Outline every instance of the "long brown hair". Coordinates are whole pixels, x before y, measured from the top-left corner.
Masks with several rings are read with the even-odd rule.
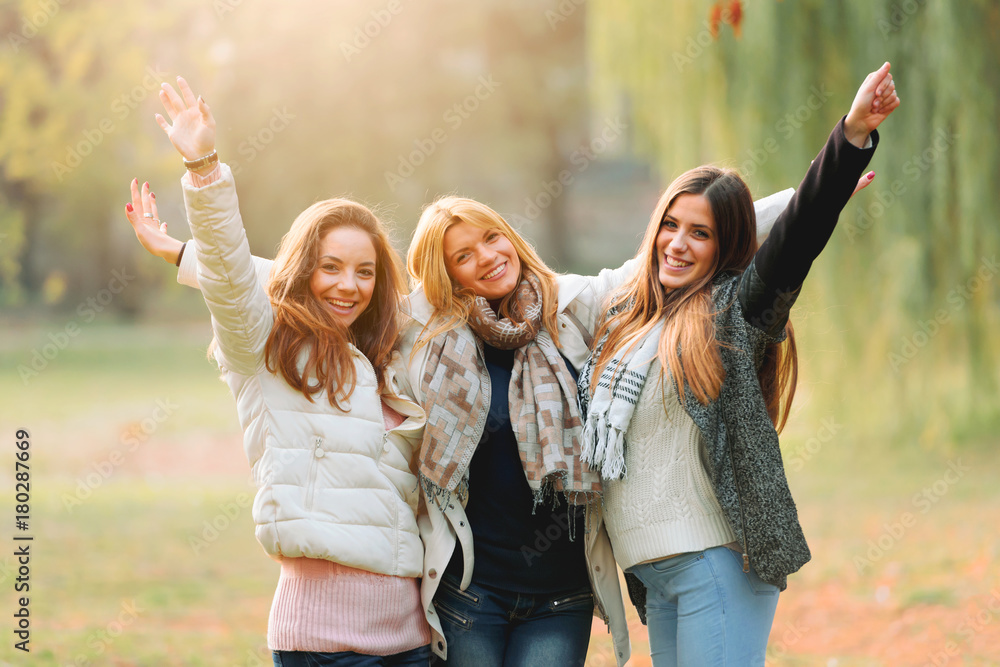
[[[558,345],[557,321],[558,293],[555,273],[544,263],[530,244],[522,237],[493,209],[475,200],[449,196],[438,199],[425,208],[417,225],[407,256],[407,267],[415,287],[422,287],[427,300],[435,310],[436,325],[432,328],[426,326],[415,347],[414,352],[438,335],[466,323],[476,296],[472,290],[462,287],[452,280],[447,271],[444,254],[444,236],[448,229],[457,223],[466,222],[480,229],[496,229],[509,240],[517,253],[523,271],[529,270],[537,276],[541,284],[543,307],[542,322],[554,342]],[[498,312],[501,317],[510,317],[513,291],[502,299]]]
[[[361,204],[346,199],[328,199],[314,204],[299,214],[282,240],[276,257],[267,289],[275,315],[275,320],[265,348],[265,363],[269,372],[280,373],[287,383],[312,401],[314,394],[325,391],[330,404],[338,408],[352,394],[357,377],[348,343],[354,344],[370,361],[377,377],[379,390],[383,388],[384,372],[397,341],[400,326],[398,308],[405,283],[400,259],[392,247],[385,229],[373,212]],[[338,227],[351,227],[368,234],[376,252],[376,274],[374,291],[369,305],[349,327],[345,327],[310,291],[310,279],[318,264],[321,242],[329,232]],[[299,357],[306,349],[309,355],[300,370]]]
[[[636,258],[642,268],[612,298],[608,308],[613,314],[603,322],[597,333],[598,341],[607,332],[608,338],[595,366],[595,378],[616,354],[637,344],[663,316],[666,320],[657,351],[662,367],[669,368],[683,402],[686,382],[699,402],[705,404],[718,398],[725,375],[715,331],[714,307],[711,296],[712,283],[720,274],[737,275],[749,265],[757,249],[755,212],[749,188],[735,171],[703,166],[684,173],[669,186],[655,207]],[[656,240],[666,213],[681,194],[702,195],[708,200],[716,227],[717,251],[714,268],[701,279],[681,288],[666,291],[659,281],[659,258],[656,248]],[[787,420],[797,381],[797,357],[793,329],[790,322],[786,324],[787,339],[784,343],[768,345],[758,377],[770,418],[780,432]]]

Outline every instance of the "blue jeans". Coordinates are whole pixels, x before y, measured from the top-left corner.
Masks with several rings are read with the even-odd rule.
[[[647,617],[650,647],[654,667],[747,667],[764,665],[766,647],[779,596],[778,588],[759,579],[753,569],[744,574],[741,555],[726,547],[714,547],[701,552],[695,552],[632,567],[629,571],[637,576],[647,588]]]
[[[330,653],[295,651],[273,651],[272,656],[275,667],[428,667],[431,654],[430,645],[387,656],[376,656],[361,654],[353,652],[338,652]]]
[[[450,667],[560,667],[583,666],[588,649],[594,608],[594,598],[590,585],[555,595],[518,594],[472,583],[464,592],[459,589],[459,579],[445,573],[433,601],[446,637],[448,660],[444,663]]]

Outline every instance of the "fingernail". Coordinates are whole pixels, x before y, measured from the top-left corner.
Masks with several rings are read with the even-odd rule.
[[[132,212],[133,210],[133,206],[131,203],[127,203],[126,206],[126,208],[128,212]]]
[[[155,193],[150,193],[150,197],[155,200],[156,196],[155,197]]]
[[[867,174],[867,178],[870,180],[874,178],[875,173],[876,172],[872,171]]]
[[[149,186],[148,182],[144,182],[143,187],[144,189],[148,189],[149,187]]]

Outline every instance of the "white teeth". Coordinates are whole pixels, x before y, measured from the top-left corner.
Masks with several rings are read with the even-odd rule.
[[[506,266],[506,262],[505,262],[487,274],[483,276],[482,280],[488,280],[494,277],[500,273],[502,269]]]
[[[353,307],[354,303],[347,301],[341,301],[333,299],[328,299],[328,302],[332,305],[337,307],[348,308]]]
[[[692,262],[686,262],[682,260],[678,260],[673,258],[669,256],[666,256],[666,262],[668,265],[680,268],[688,266],[692,264]]]

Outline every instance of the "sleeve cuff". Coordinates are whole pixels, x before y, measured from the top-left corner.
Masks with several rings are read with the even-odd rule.
[[[187,174],[190,184],[197,188],[205,187],[221,179],[222,175],[221,168],[221,163],[217,163],[211,171],[204,175],[200,175],[192,171],[188,171]]]

